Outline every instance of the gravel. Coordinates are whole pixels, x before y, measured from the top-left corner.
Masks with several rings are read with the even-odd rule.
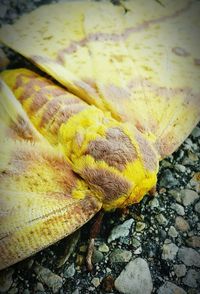
[[[150,294],[152,291],[153,285],[151,276],[147,262],[144,259],[140,258],[136,258],[136,259],[130,262],[120,274],[116,280],[115,281],[115,287],[120,293],[131,294],[145,294],[143,293]]]
[[[107,213],[103,221],[101,230],[95,241],[95,250],[93,258],[95,263],[93,272],[88,272],[85,266],[85,259],[91,222],[85,225],[78,234],[73,237],[68,237],[27,259],[0,273],[0,292],[9,294],[26,293],[37,293],[84,294],[121,293],[186,294],[197,294],[200,287],[199,283],[200,253],[199,245],[200,231],[200,202],[199,198],[200,186],[200,125],[194,129],[190,136],[175,153],[161,162],[157,187],[157,196],[154,198],[147,196],[139,204],[131,206],[125,213],[117,211],[113,213]],[[25,11],[30,11],[40,4],[53,2],[49,0],[22,0],[18,1],[10,0],[2,0],[0,6],[0,22],[11,22],[20,14]],[[5,63],[9,68],[22,67],[34,68],[29,62],[6,48],[2,48],[7,57],[3,53]]]

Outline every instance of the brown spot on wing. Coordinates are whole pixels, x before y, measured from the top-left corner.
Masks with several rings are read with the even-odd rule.
[[[25,119],[24,119],[19,115],[16,121],[17,122],[12,122],[8,131],[11,132],[8,136],[17,139],[21,139],[26,140],[33,141],[37,140],[37,137],[34,131],[29,122],[25,121]]]
[[[141,153],[142,157],[145,167],[146,168],[151,171],[153,171],[157,168],[158,164],[157,156],[151,145],[143,136],[140,132],[137,132],[135,135],[135,137],[138,143]]]
[[[63,48],[58,52],[57,59],[56,61],[59,63],[64,64],[64,55],[66,54],[70,54],[74,53],[78,50],[80,46],[82,47],[87,45],[87,43],[92,41],[93,42],[110,41],[115,42],[123,40],[125,40],[131,35],[138,32],[143,31],[149,28],[150,26],[158,23],[158,24],[177,17],[189,10],[192,5],[192,1],[188,1],[184,6],[171,14],[163,16],[153,19],[146,20],[139,24],[133,27],[131,27],[125,28],[124,32],[120,33],[110,33],[96,32],[92,34],[88,34],[86,39],[85,37],[78,41],[72,41],[67,48]],[[44,63],[53,62],[41,56],[37,57],[33,57],[33,59],[40,63]]]
[[[172,47],[172,52],[179,56],[186,57],[190,55],[184,48],[178,47],[174,47],[173,49]]]

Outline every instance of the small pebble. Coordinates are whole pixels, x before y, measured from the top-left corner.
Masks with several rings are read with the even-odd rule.
[[[178,247],[173,243],[168,243],[168,241],[164,243],[162,250],[162,259],[167,260],[173,260],[175,257],[178,251]]]
[[[178,252],[178,257],[185,265],[189,266],[193,266],[200,267],[200,254],[198,252],[191,248],[185,247],[181,247]]]
[[[193,138],[196,138],[200,137],[200,127],[195,127],[193,131],[192,130],[192,134],[191,134]]]
[[[161,178],[160,182],[160,186],[163,187],[171,188],[177,186],[179,182],[178,181],[178,180],[174,178],[174,174],[172,173],[170,169],[165,169],[163,172],[162,178]]]
[[[179,190],[170,190],[169,193],[173,198],[174,196],[174,198],[177,202],[181,203],[181,194]]]
[[[168,221],[163,214],[159,213],[161,214],[156,215],[155,217],[160,225],[162,225],[166,226],[168,223]]]
[[[178,232],[176,230],[174,226],[170,226],[168,233],[169,236],[173,238],[176,238],[178,236]]]
[[[0,6],[0,18],[4,18],[7,12],[8,8],[7,6],[1,3]]]
[[[144,230],[146,225],[145,223],[141,222],[137,222],[136,225],[136,232],[140,232]]]
[[[177,203],[173,206],[172,207],[176,212],[177,214],[181,216],[185,215],[184,207],[181,205]]]
[[[144,259],[140,258],[136,258],[135,260],[129,262],[125,268],[120,274],[115,281],[115,287],[120,293],[131,294],[149,294],[152,292],[153,286],[148,264],[147,263]]]
[[[137,248],[134,252],[135,255],[138,255],[142,253],[142,247],[141,246]]]
[[[0,292],[3,293],[7,292],[12,285],[13,283],[13,277],[14,271],[11,267],[11,269],[4,270],[0,272]]]
[[[183,289],[173,283],[172,283],[168,281],[164,283],[158,290],[157,294],[187,294]]]
[[[98,278],[93,278],[91,281],[91,282],[95,287],[96,289],[100,284],[100,279]]]
[[[184,173],[185,173],[186,169],[186,167],[180,164],[176,164],[175,167],[176,170],[181,172]]]
[[[110,236],[108,238],[108,243],[109,243],[121,237],[125,237],[129,235],[129,233],[134,221],[133,219],[130,219],[128,220],[123,223],[119,225],[114,227],[111,232]]]
[[[132,245],[134,248],[138,248],[141,244],[139,240],[133,237],[132,240]]]
[[[37,291],[44,292],[45,290],[43,284],[40,282],[38,282],[35,287],[36,292]]]
[[[182,232],[187,232],[190,228],[189,224],[188,223],[183,217],[179,216],[177,216],[175,220],[175,225],[176,229],[177,229]]]
[[[195,211],[200,214],[200,202],[197,202],[195,206]]]
[[[185,265],[183,264],[175,264],[174,267],[174,271],[177,277],[180,277],[178,278],[185,276],[186,272],[186,270],[187,270]]]
[[[149,203],[150,207],[153,209],[159,207],[159,202],[157,198],[155,196]]]
[[[200,248],[200,236],[192,236],[186,240],[186,244],[190,247],[195,248]]]
[[[65,278],[70,278],[74,276],[75,272],[75,267],[73,262],[71,265],[64,270],[63,275]]]
[[[97,264],[103,260],[104,258],[104,257],[103,253],[96,249],[95,248],[92,256],[92,263]]]
[[[183,277],[183,283],[188,286],[193,288],[197,288],[198,284],[197,285],[198,280],[200,284],[200,272],[197,271],[193,269],[189,269],[186,276],[185,277],[184,279]]]
[[[184,206],[187,206],[193,204],[195,200],[199,198],[198,193],[194,191],[189,189],[184,189],[186,190],[182,190],[181,193],[181,199]]]
[[[57,293],[60,288],[62,287],[63,283],[63,281],[61,277],[55,274],[50,270],[49,269],[42,266],[38,264],[34,266],[34,270],[37,275],[38,280],[42,283],[46,284],[49,288],[51,288],[53,293]]]
[[[109,251],[109,247],[104,243],[100,245],[98,249],[100,252],[104,253],[108,253]]]
[[[112,253],[110,254],[109,258],[111,263],[112,263],[129,262],[132,257],[132,255],[131,251],[121,249],[117,248],[118,249],[114,249]]]

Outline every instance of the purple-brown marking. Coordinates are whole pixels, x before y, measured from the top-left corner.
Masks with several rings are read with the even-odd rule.
[[[83,172],[82,176],[88,184],[100,191],[103,195],[103,202],[105,203],[109,203],[110,201],[118,199],[122,194],[124,195],[128,195],[128,192],[131,187],[131,183],[130,183],[121,177],[109,171],[102,168],[92,168],[86,167]]]
[[[87,149],[86,154],[88,154],[95,158],[97,160],[102,160],[106,162],[109,166],[112,166],[116,168],[121,171],[123,171],[126,166],[126,164],[131,162],[135,160],[137,157],[136,151],[129,138],[120,128],[109,128],[106,134],[106,138],[101,138],[90,142]]]
[[[163,22],[170,19],[173,19],[179,16],[183,13],[187,11],[192,5],[192,1],[188,1],[188,3],[184,6],[186,7],[181,8],[170,15],[162,16],[156,19],[151,19],[142,23],[137,25],[138,26],[126,28],[124,32],[119,34],[115,33],[110,33],[112,34],[99,32],[91,34],[78,41],[72,41],[68,47],[63,49],[58,52],[57,62],[63,64],[64,58],[65,57],[63,57],[65,53],[70,54],[75,53],[78,49],[80,47],[86,46],[87,43],[91,41],[95,42],[96,41],[114,41],[114,42],[122,40],[126,40],[131,34],[139,32],[147,29],[152,25]],[[47,62],[49,61],[45,61],[43,62]]]
[[[172,50],[172,52],[176,54],[177,56],[186,57],[190,55],[191,54],[187,52],[184,48],[178,47],[173,47]]]
[[[137,132],[135,135],[135,137],[138,143],[141,153],[145,168],[151,171],[155,171],[158,165],[158,162],[156,154],[149,142],[146,140],[140,132]]]

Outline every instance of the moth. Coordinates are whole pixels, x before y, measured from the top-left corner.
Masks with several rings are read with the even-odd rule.
[[[1,42],[22,55],[38,66],[41,70],[55,79],[57,83],[30,70],[23,68],[6,70],[1,73],[0,94],[0,150],[0,224],[0,269],[5,268],[27,257],[72,233],[84,224],[102,209],[108,211],[138,203],[146,193],[155,187],[159,168],[159,161],[174,152],[190,133],[199,120],[200,114],[200,43],[199,39],[200,19],[200,1],[179,0],[175,1],[162,1],[163,5],[155,1],[129,0],[125,2],[126,10],[107,1],[96,2],[88,1],[71,1],[42,6],[30,13],[23,16],[12,25],[4,25],[0,31]]]

